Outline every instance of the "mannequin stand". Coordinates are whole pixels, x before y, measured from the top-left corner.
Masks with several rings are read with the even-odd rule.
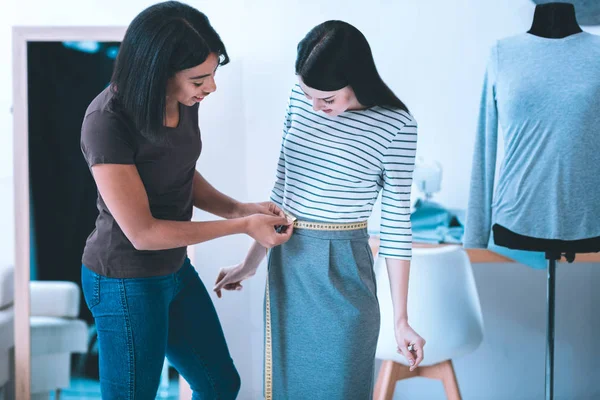
[[[548,261],[547,278],[547,318],[546,341],[545,372],[545,400],[554,400],[554,357],[555,335],[555,295],[556,273],[556,264],[561,258],[561,253],[553,252],[546,252],[545,256]],[[564,253],[565,257],[570,264],[575,260],[575,253]]]
[[[554,353],[555,331],[555,292],[556,264],[561,258],[561,253],[553,252],[546,252],[545,256],[548,261],[547,278],[547,322],[546,339],[545,394],[545,400],[554,400]],[[570,264],[575,260],[575,253],[570,252],[562,253]]]
[[[555,288],[556,266],[557,259],[560,260],[560,254],[552,253],[546,253],[546,259],[548,260],[547,279],[547,318],[546,341],[545,374],[545,400],[552,400],[554,397],[554,353],[555,331]]]
[[[600,251],[600,237],[569,241],[534,238],[518,234],[498,224],[494,224],[493,229],[494,241],[497,245],[513,249],[531,251],[544,252],[548,261],[547,276],[547,296],[546,300],[547,312],[546,343],[545,374],[545,400],[554,400],[554,359],[555,337],[555,302],[556,270],[557,262],[564,256],[568,263],[572,263],[575,259],[576,253],[594,253]]]

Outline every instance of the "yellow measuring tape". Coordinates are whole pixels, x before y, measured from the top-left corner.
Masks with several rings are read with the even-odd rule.
[[[266,291],[266,298],[265,317],[266,321],[265,346],[265,400],[272,400],[272,349],[271,326],[270,308],[269,281],[269,275],[267,270]]]
[[[265,383],[264,387],[265,393],[265,400],[273,400],[272,387],[273,380],[272,361],[272,343],[271,320],[270,298],[269,287],[269,269],[267,269],[266,287],[265,312]],[[334,224],[299,221],[294,217],[285,212],[286,215],[293,220],[294,228],[314,230],[341,231],[354,230],[366,228],[368,225],[367,221],[355,223]],[[268,257],[268,248],[266,251]]]
[[[368,225],[367,221],[355,223],[332,224],[328,223],[321,223],[298,221],[294,221],[294,228],[325,231],[339,231],[356,230],[366,228]]]

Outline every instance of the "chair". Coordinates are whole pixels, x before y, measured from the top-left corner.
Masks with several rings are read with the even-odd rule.
[[[397,380],[420,376],[442,381],[448,400],[460,400],[461,396],[452,361],[477,349],[483,338],[483,320],[477,291],[470,262],[467,254],[460,246],[443,246],[432,248],[414,248],[411,264],[408,300],[408,313],[411,326],[426,340],[425,358],[418,368],[411,372],[405,358],[397,352],[393,321],[393,308],[385,259],[381,257],[376,258],[375,269],[381,313],[381,329],[375,358],[383,361],[376,384],[374,396],[374,400],[392,400]]]
[[[80,293],[78,286],[71,282],[31,281],[30,287],[31,371],[31,400],[49,399],[51,392],[57,392],[70,385],[71,361],[71,353],[86,353],[88,337],[87,325],[84,321],[76,319],[79,311]],[[14,271],[13,266],[0,266],[0,400],[9,400],[14,398]]]
[[[14,302],[13,267],[8,267],[0,266],[0,400],[9,399],[13,398],[13,384],[11,381],[13,352],[14,350]]]
[[[80,302],[80,289],[75,283],[63,281],[30,281],[31,303],[30,323],[31,331],[31,386],[32,400],[43,399],[48,399],[51,392],[60,392],[61,388],[66,388],[70,386],[71,369],[71,353],[87,353],[88,343],[88,327],[85,321],[77,319]]]

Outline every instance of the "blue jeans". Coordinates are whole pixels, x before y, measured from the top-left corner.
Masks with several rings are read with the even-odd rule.
[[[85,300],[95,320],[98,334],[100,382],[103,400],[150,400],[156,397],[165,356],[191,386],[194,400],[217,399],[221,400],[236,399],[240,386],[240,377],[230,356],[216,311],[205,287],[192,265],[188,259],[177,273],[157,277],[117,279],[100,276],[82,265],[82,284]]]

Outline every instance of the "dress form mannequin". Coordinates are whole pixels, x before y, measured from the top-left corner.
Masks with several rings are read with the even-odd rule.
[[[547,302],[546,382],[545,392],[547,400],[553,399],[554,363],[554,325],[555,303],[555,282],[556,262],[564,255],[568,262],[573,262],[577,253],[591,253],[600,251],[600,237],[587,238],[580,240],[572,240],[544,239],[525,236],[516,233],[499,224],[494,224],[492,228],[494,241],[496,245],[513,249],[544,252],[548,261]],[[582,32],[576,20],[574,5],[567,3],[549,3],[536,6],[532,27],[527,33],[552,40],[561,39]],[[573,224],[578,224],[578,220],[572,220]]]
[[[549,3],[538,5],[536,7],[532,26],[528,33],[538,36],[551,39],[558,39],[582,32],[581,28],[577,22],[573,4],[567,3],[558,2],[554,3]]]

